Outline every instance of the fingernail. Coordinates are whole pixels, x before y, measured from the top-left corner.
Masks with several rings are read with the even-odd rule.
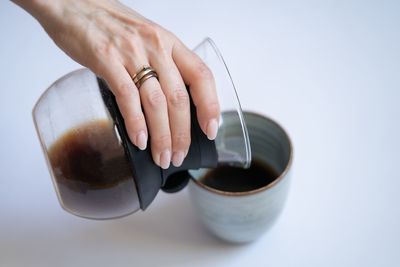
[[[184,152],[180,151],[178,152],[174,152],[172,158],[172,164],[176,167],[177,167],[181,166],[184,159]]]
[[[160,167],[164,169],[167,169],[169,167],[171,159],[171,154],[169,150],[166,150],[162,152],[160,156]]]
[[[137,133],[136,142],[136,144],[140,150],[142,150],[146,149],[147,143],[147,136],[144,131],[140,131],[138,135]]]
[[[216,138],[218,129],[218,123],[216,119],[213,119],[209,121],[207,128],[207,136],[209,140],[214,140]]]

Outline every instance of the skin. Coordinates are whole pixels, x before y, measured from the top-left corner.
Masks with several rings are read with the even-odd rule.
[[[174,166],[180,166],[187,154],[190,144],[190,110],[189,97],[185,84],[189,86],[191,95],[197,110],[199,125],[211,141],[216,138],[220,112],[213,75],[206,65],[172,33],[127,7],[117,1],[106,0],[15,0],[13,1],[35,17],[55,43],[68,55],[77,62],[90,69],[97,75],[105,79],[116,98],[120,110],[124,118],[130,140],[141,149],[145,149],[150,135],[151,149],[154,162],[164,169],[168,168],[171,161]],[[159,79],[151,78],[145,81],[139,89],[134,84],[131,77],[146,65],[151,65],[157,72]]]

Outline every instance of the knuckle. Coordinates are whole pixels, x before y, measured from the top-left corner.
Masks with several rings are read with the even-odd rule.
[[[219,115],[220,111],[219,103],[214,101],[212,102],[208,102],[203,104],[202,109],[203,110],[205,111],[209,118],[213,118]]]
[[[189,98],[188,94],[186,90],[178,89],[180,90],[175,90],[170,94],[168,98],[169,104],[173,106],[173,107],[180,108],[188,107],[189,105]]]
[[[133,88],[132,84],[128,83],[123,83],[119,85],[118,85],[115,93],[119,96],[117,97],[124,98],[130,96],[131,96],[134,91]]]
[[[145,122],[144,115],[142,114],[131,114],[133,115],[128,115],[126,119],[126,124],[135,129],[141,128],[142,124]]]
[[[159,108],[160,106],[164,106],[166,103],[166,98],[164,94],[161,90],[152,90],[148,93],[147,97],[147,101],[151,108]]]
[[[159,148],[169,147],[171,143],[171,135],[169,134],[162,134],[164,135],[155,136],[153,139],[154,145]]]
[[[187,133],[181,132],[183,133],[174,134],[173,137],[173,145],[177,147],[188,147],[191,141],[191,138],[189,133]]]
[[[152,40],[154,40],[156,41],[161,39],[161,30],[159,26],[153,23],[146,23],[141,26],[141,29],[144,35]]]
[[[95,55],[96,56],[101,58],[106,57],[111,55],[112,47],[112,43],[106,40],[100,40],[95,43],[93,48]]]
[[[214,115],[218,115],[220,111],[219,103],[217,102],[212,102],[207,104],[208,108],[208,109],[210,113],[210,114]]]
[[[164,30],[159,26],[153,23],[146,23],[141,26],[141,33],[145,38],[157,52],[158,53],[162,54],[166,54],[167,49],[166,48],[165,43],[166,45],[166,39],[164,36]]]
[[[119,49],[120,53],[124,54],[137,55],[141,53],[142,43],[139,35],[130,29],[131,28],[125,28],[121,33],[113,35],[114,36],[110,37],[111,42],[115,47]]]
[[[123,38],[123,42],[124,44],[120,46],[122,47],[126,47],[129,53],[135,55],[137,55],[141,53],[142,49],[142,43],[140,39],[139,39],[137,35],[131,33],[127,33]]]
[[[211,71],[208,67],[203,61],[199,61],[196,67],[197,71],[196,73],[198,78],[204,80],[208,80],[208,81],[213,79],[213,76]]]

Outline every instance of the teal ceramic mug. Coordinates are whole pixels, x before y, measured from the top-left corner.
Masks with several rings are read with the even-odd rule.
[[[288,193],[293,155],[293,148],[289,137],[283,128],[273,120],[261,115],[250,112],[244,112],[245,121],[247,125],[252,152],[252,160],[256,160],[269,166],[274,169],[277,174],[276,178],[272,181],[250,191],[234,192],[223,191],[204,184],[201,180],[209,170],[202,169],[190,172],[193,177],[189,185],[189,190],[193,205],[200,219],[209,230],[218,237],[224,240],[237,243],[249,242],[258,238],[272,226],[283,209]],[[226,127],[224,134],[230,134],[235,135],[236,127]],[[225,123],[229,124],[229,116],[224,116]],[[229,181],[229,177],[224,177],[224,181]],[[251,177],[246,177],[246,179],[251,179]]]

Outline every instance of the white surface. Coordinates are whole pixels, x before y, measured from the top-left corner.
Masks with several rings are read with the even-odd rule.
[[[148,211],[115,221],[98,222],[79,219],[62,211],[57,202],[31,119],[31,109],[42,91],[58,77],[78,67],[56,47],[34,20],[7,0],[0,3],[0,82],[1,86],[0,109],[1,136],[0,141],[0,266],[257,266],[400,266],[400,177],[399,173],[400,129],[400,1],[344,1],[242,1],[222,1],[126,1],[130,6],[174,32],[192,47],[206,35],[213,37],[225,56],[238,88],[243,107],[269,115],[283,124],[293,139],[295,150],[293,181],[287,206],[274,228],[257,242],[246,246],[230,246],[215,239],[204,230],[194,216],[186,191],[173,195],[160,194]]]

